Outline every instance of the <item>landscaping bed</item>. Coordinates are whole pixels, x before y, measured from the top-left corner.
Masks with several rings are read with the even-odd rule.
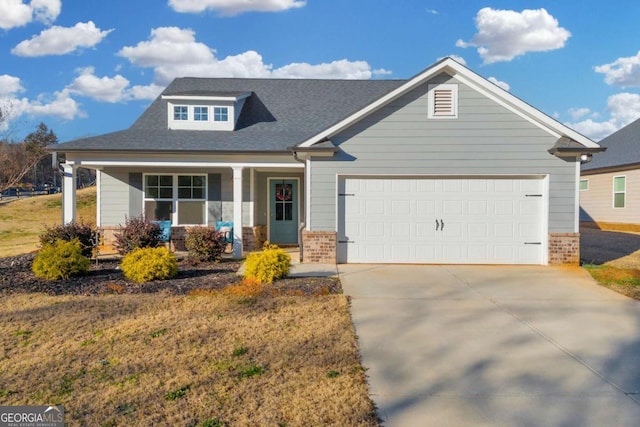
[[[217,263],[192,263],[185,259],[179,261],[179,270],[177,276],[172,279],[140,284],[127,279],[119,268],[119,262],[117,258],[93,261],[89,272],[84,275],[56,281],[49,281],[35,277],[31,270],[31,266],[35,253],[8,257],[0,258],[0,293],[25,293],[40,292],[52,295],[96,295],[114,293],[125,293],[129,294],[162,292],[174,295],[182,295],[201,290],[220,290],[231,285],[239,284],[243,278],[236,274],[242,263],[229,259],[224,259]],[[276,281],[268,287],[282,294],[309,295],[341,293],[341,287],[337,278],[323,277],[313,277],[309,278],[288,278]]]

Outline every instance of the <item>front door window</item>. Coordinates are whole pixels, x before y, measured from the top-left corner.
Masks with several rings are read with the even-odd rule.
[[[281,183],[276,185],[275,190],[274,201],[276,210],[275,215],[275,221],[289,221],[293,220],[293,185],[291,184]]]

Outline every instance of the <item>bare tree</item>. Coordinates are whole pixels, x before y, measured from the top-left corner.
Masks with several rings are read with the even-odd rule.
[[[0,142],[0,192],[12,187],[17,186],[22,183],[28,173],[33,172],[37,173],[37,168],[43,161],[51,156],[45,149],[46,146],[57,143],[57,137],[44,123],[40,123],[36,131],[29,134],[23,142],[12,143],[6,140]]]

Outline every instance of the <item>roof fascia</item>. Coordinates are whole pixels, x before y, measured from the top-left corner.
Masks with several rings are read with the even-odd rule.
[[[586,137],[560,123],[506,91],[500,88],[454,60],[450,58],[445,58],[412,78],[404,84],[355,113],[303,142],[298,147],[308,147],[321,140],[329,138],[399,97],[403,95],[441,73],[446,72],[467,85],[554,136],[559,138],[563,136],[569,137],[584,146],[590,148],[599,148],[598,144]]]
[[[171,100],[182,100],[205,101],[217,101],[236,102],[240,100],[244,99],[250,96],[252,92],[248,92],[237,96],[222,96],[218,95],[214,96],[198,95],[162,95],[162,99]]]

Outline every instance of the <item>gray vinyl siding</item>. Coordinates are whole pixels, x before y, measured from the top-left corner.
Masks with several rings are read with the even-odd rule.
[[[299,201],[299,218],[302,223],[305,217],[305,202],[304,204],[305,196],[304,174],[295,172],[257,172],[255,178],[255,202],[256,214],[254,218],[255,225],[267,225],[268,221],[267,212],[268,214],[269,192],[268,182],[269,178],[299,178],[299,192],[300,196]]]
[[[447,75],[443,74],[394,101],[331,139],[341,150],[331,159],[315,159],[311,167],[311,230],[337,230],[336,215],[337,175],[549,175],[549,232],[574,232],[575,226],[576,162],[559,159],[547,152],[558,140],[522,117]],[[428,105],[428,83],[458,83],[458,119],[427,119]]]
[[[580,191],[580,221],[607,223],[632,224],[640,224],[640,199],[635,195],[639,194],[640,186],[640,170],[634,169],[624,171],[612,172],[590,175],[583,175],[580,179],[587,179],[589,183],[589,188],[585,191]],[[626,185],[625,208],[613,208],[613,178],[617,176],[626,176]]]
[[[101,225],[106,226],[117,226],[125,223],[126,217],[131,217],[130,204],[131,199],[129,181],[129,171],[124,169],[101,170],[100,185],[101,196],[100,211]]]

